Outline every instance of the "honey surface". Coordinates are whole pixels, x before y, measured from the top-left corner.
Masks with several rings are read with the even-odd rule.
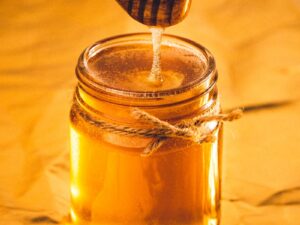
[[[94,82],[116,89],[128,91],[150,91],[167,90],[182,87],[194,82],[202,78],[206,66],[206,62],[202,60],[192,51],[188,49],[169,46],[168,43],[163,43],[161,47],[161,67],[160,71],[163,81],[160,85],[153,85],[153,83],[148,80],[152,65],[153,57],[152,42],[145,44],[141,43],[137,44],[129,44],[125,46],[119,46],[107,48],[96,53],[93,57],[88,60],[88,71]]]

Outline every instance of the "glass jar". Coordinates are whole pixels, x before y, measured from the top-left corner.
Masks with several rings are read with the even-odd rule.
[[[170,35],[164,35],[162,46],[162,71],[166,71],[163,85],[159,87],[147,83],[146,74],[150,71],[152,54],[151,35],[146,33],[137,33],[118,36],[99,41],[86,49],[80,56],[76,70],[78,81],[70,114],[71,122],[70,130],[71,142],[71,217],[74,224],[121,225],[191,225],[218,224],[220,207],[220,188],[222,132],[222,124],[216,121],[204,123],[213,138],[210,142],[197,142],[178,137],[161,137],[163,142],[152,155],[143,154],[151,142],[157,138],[156,136],[142,136],[135,133],[139,129],[151,129],[153,125],[132,115],[132,109],[138,109],[169,124],[175,125],[199,115],[206,115],[219,109],[217,89],[216,85],[217,75],[214,58],[204,47],[190,40]],[[124,135],[119,129],[134,128],[135,132]]]

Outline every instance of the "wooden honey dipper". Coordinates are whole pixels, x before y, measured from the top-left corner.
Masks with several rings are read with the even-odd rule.
[[[191,0],[116,0],[129,15],[136,20],[144,25],[160,27],[168,27],[176,24],[183,20],[187,14],[190,8]]]

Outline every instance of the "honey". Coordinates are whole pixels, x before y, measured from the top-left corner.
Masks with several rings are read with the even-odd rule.
[[[105,130],[100,126],[102,122],[130,127],[149,128],[148,124],[133,117],[131,113],[133,108],[139,108],[162,120],[172,124],[206,113],[218,106],[217,90],[216,86],[217,74],[213,57],[205,48],[191,41],[178,37],[166,35],[161,44],[161,73],[164,79],[161,85],[155,86],[148,79],[152,64],[152,51],[151,34],[130,34],[107,39],[96,43],[84,51],[79,60],[76,71],[78,82],[70,115],[71,121],[70,131],[71,143],[71,197],[72,201],[71,216],[74,224],[109,225],[195,225],[218,224],[220,207],[220,189],[222,130],[221,124],[215,121],[206,124],[215,140],[205,143],[197,143],[179,138],[166,138],[164,143],[152,154],[148,156],[141,154],[153,138],[130,135],[124,135],[114,131]]]
[[[161,58],[161,52],[160,54],[162,36],[163,32],[163,29],[159,28],[155,27],[157,28],[151,28],[152,37],[153,53],[153,58],[152,67],[148,78],[149,82],[154,83],[152,84],[156,86],[160,86],[164,83],[164,79],[161,73],[161,62],[160,64]],[[169,80],[173,80],[171,79],[166,79]]]

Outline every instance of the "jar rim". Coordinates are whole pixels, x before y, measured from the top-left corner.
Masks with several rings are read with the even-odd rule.
[[[159,105],[177,103],[192,98],[203,95],[213,88],[217,80],[217,76],[215,61],[211,53],[203,46],[189,39],[174,35],[164,34],[163,38],[168,40],[163,40],[162,44],[167,44],[177,47],[181,47],[193,52],[199,59],[205,61],[205,67],[199,78],[194,81],[187,84],[188,85],[163,90],[151,91],[123,90],[96,82],[89,74],[87,69],[88,67],[88,60],[100,50],[108,47],[125,45],[131,43],[147,43],[151,42],[151,33],[129,33],[110,37],[96,42],[91,46],[86,48],[79,58],[77,67],[76,68],[76,74],[79,81],[79,86],[92,96],[99,99],[119,104],[123,104],[127,105],[126,102],[131,105],[141,106],[154,105]]]

